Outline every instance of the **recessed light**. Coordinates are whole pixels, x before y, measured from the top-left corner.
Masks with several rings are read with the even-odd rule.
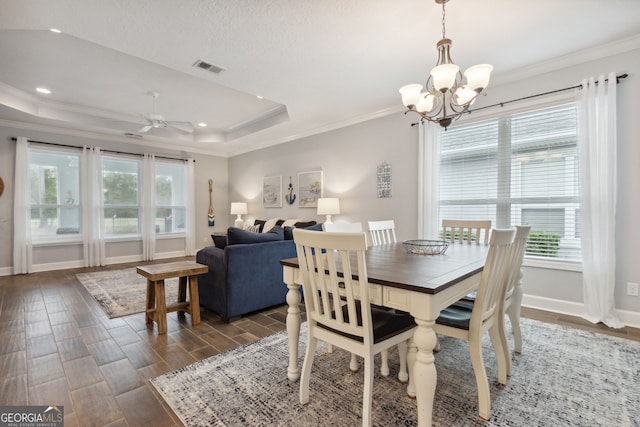
[[[58,29],[54,28],[51,28],[50,30],[51,32],[59,34],[63,32],[62,31]]]
[[[199,122],[198,125],[200,127],[207,127],[207,123],[201,122]]]
[[[51,94],[51,91],[48,89],[42,87],[38,87],[37,89],[36,87],[36,91],[43,94]]]
[[[263,99],[263,96],[259,95],[257,95],[255,96],[259,99]]]

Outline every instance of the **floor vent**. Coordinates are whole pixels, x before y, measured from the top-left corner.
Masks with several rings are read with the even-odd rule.
[[[219,74],[220,72],[224,71],[224,68],[218,66],[198,59],[193,65],[194,67],[202,69],[211,72],[215,74]]]

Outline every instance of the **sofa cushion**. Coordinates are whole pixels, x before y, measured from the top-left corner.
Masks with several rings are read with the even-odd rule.
[[[219,234],[212,234],[211,236],[214,243],[214,246],[218,248],[223,249],[227,246],[227,235]]]
[[[258,233],[249,231],[234,227],[228,227],[227,245],[244,244],[260,243],[274,241],[284,240],[284,230],[278,226],[272,227],[272,229],[265,233]]]
[[[296,228],[303,228],[309,230],[318,231],[322,231],[322,224],[317,225],[316,221],[300,222],[300,221],[295,224],[295,227],[289,226],[284,226],[284,240],[293,240],[293,230]]]

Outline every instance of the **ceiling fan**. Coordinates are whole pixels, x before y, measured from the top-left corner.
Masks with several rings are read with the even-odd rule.
[[[156,112],[156,101],[159,96],[158,92],[154,91],[149,93],[153,98],[153,113],[147,114],[144,118],[146,122],[145,126],[138,130],[139,133],[144,133],[148,132],[152,129],[167,128],[172,128],[183,134],[191,134],[194,130],[194,126],[191,122],[181,121],[169,121],[165,120],[164,116]]]

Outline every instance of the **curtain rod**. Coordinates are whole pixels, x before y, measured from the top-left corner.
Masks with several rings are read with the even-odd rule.
[[[465,113],[470,114],[473,112],[495,107],[504,107],[504,105],[516,102],[534,98],[566,91],[575,89],[583,87],[581,84],[565,88],[546,92],[528,96],[519,98],[490,105],[466,111]],[[620,83],[620,80],[628,77],[627,72],[616,77],[616,84]],[[419,122],[411,123],[411,127],[419,124]],[[604,80],[607,82],[608,78]],[[598,83],[596,81],[596,86]]]
[[[47,145],[63,147],[68,148],[72,148],[85,149],[82,147],[57,143],[39,141],[28,139],[28,142]],[[142,157],[145,154],[134,153],[105,149],[101,149],[102,152],[118,154],[122,154],[138,156]],[[158,155],[154,157],[161,159],[174,160],[186,161],[193,160],[195,163],[195,159],[186,159],[173,157],[163,156]],[[17,141],[17,137],[12,137],[11,140],[13,141]]]

